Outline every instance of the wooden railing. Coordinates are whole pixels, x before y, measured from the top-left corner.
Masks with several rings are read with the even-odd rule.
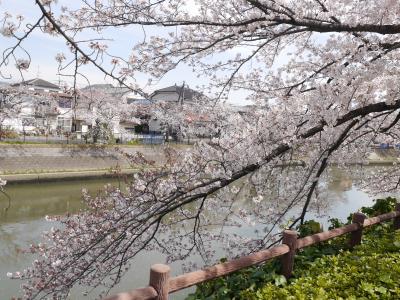
[[[282,275],[288,278],[292,275],[296,250],[349,233],[351,233],[349,242],[351,247],[361,243],[362,234],[363,228],[389,220],[394,219],[394,230],[400,229],[400,203],[397,203],[395,211],[367,219],[365,215],[358,212],[353,214],[352,224],[298,239],[296,231],[286,230],[283,233],[282,244],[268,249],[264,250],[233,260],[196,271],[170,278],[170,267],[166,265],[160,264],[153,265],[150,270],[150,277],[149,286],[144,288],[134,290],[114,295],[103,300],[145,300],[149,299],[166,300],[169,294],[209,280],[224,276],[244,268],[256,265],[279,256],[282,264]]]

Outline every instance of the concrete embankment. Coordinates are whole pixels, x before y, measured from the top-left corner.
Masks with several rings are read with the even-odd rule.
[[[116,176],[115,170],[119,170],[118,174],[131,174],[137,170],[137,166],[133,165],[125,154],[133,154],[140,151],[147,160],[155,161],[156,165],[162,164],[164,160],[162,146],[119,146],[67,145],[16,145],[0,144],[0,177],[11,183],[35,181],[77,180],[87,178],[109,177]]]
[[[127,155],[139,152],[147,159],[155,162],[155,166],[162,164],[164,161],[163,146],[158,145],[150,146],[144,146],[138,145],[134,146],[82,145],[65,145],[25,144],[21,145],[5,144],[0,144],[0,178],[7,180],[8,183],[31,182],[59,181],[64,180],[78,180],[92,178],[110,177],[131,174],[138,170],[138,166],[132,165],[131,161],[127,158]],[[400,163],[399,156],[400,151],[392,149],[393,150],[376,150],[372,152],[367,163],[370,165],[391,165]],[[180,149],[184,149],[190,146],[177,145],[173,146]],[[354,162],[355,165],[366,164],[365,162]],[[296,164],[301,164],[301,161]]]

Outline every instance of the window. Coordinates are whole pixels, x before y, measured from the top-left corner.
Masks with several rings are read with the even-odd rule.
[[[37,117],[36,122],[37,127],[46,127],[47,125],[47,120],[44,118],[38,118]]]
[[[24,127],[27,126],[36,126],[36,120],[34,118],[30,117],[25,117],[23,118],[22,119],[22,124]]]
[[[124,128],[126,132],[131,133],[135,133],[135,128],[130,127],[126,127]]]
[[[60,117],[57,120],[57,127],[63,132],[71,132],[72,126],[72,119]]]
[[[59,98],[58,103],[59,107],[62,108],[71,108],[72,106],[72,102],[70,98]]]

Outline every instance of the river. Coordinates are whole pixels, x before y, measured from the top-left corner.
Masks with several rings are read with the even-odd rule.
[[[32,242],[37,242],[40,238],[43,231],[48,229],[53,225],[43,219],[47,215],[57,215],[76,212],[83,207],[81,200],[81,191],[83,187],[93,194],[101,191],[103,187],[110,179],[99,180],[75,181],[48,183],[8,185],[7,192],[11,198],[10,206],[7,210],[8,202],[5,197],[0,197],[0,299],[8,299],[19,294],[19,286],[21,282],[7,278],[5,273],[20,270],[31,264],[32,257],[21,252],[25,248]],[[333,204],[320,218],[324,223],[328,217],[336,217],[340,219],[345,219],[349,213],[355,211],[362,206],[371,204],[372,200],[367,194],[354,187],[352,179],[344,175],[334,177],[328,184],[327,201]],[[165,260],[159,253],[149,252],[135,259],[135,266],[112,292],[120,292],[147,285],[150,266],[154,263],[161,263]],[[75,290],[70,299],[92,299],[93,296],[83,297],[80,290]],[[171,295],[171,299],[182,299],[191,289]],[[180,274],[182,270],[178,262],[171,265],[173,274]],[[119,184],[114,180],[111,184]]]

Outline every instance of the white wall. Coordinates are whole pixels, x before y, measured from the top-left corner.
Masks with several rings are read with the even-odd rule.
[[[161,122],[159,120],[155,119],[150,119],[149,124],[148,122],[149,130],[150,131],[162,131],[161,128]]]

